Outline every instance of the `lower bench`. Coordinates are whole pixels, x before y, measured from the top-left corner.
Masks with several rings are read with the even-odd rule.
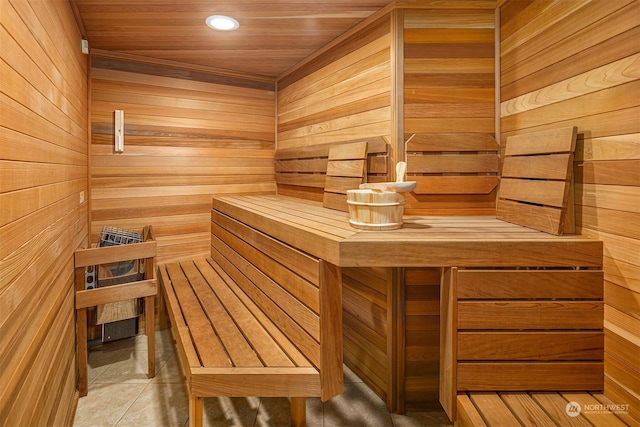
[[[190,426],[202,426],[202,398],[226,396],[235,397],[291,397],[291,425],[302,426],[306,421],[305,409],[307,397],[319,397],[325,401],[343,391],[342,345],[341,278],[338,268],[321,260],[315,259],[240,223],[228,223],[230,230],[219,229],[213,240],[212,258],[160,265],[158,276],[188,385],[190,405]]]
[[[457,395],[458,417],[456,425],[460,427],[499,427],[522,426],[552,426],[623,427],[628,425],[615,413],[627,413],[626,405],[614,405],[602,393],[551,392],[471,392]]]

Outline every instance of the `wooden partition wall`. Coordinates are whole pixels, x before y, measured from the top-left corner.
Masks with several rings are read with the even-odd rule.
[[[217,73],[203,68],[186,68],[187,64],[150,63],[140,58],[116,56],[107,52],[97,52],[92,55],[91,80],[91,235],[94,242],[103,224],[138,230],[149,224],[153,225],[158,245],[157,262],[162,263],[209,255],[210,249],[210,213],[212,196],[222,194],[275,192],[273,157],[275,148],[275,82],[263,79]],[[114,110],[124,110],[124,153],[114,152]]]
[[[612,403],[629,406],[624,418],[631,426],[640,423],[640,257],[640,148],[640,54],[637,46],[640,35],[640,2],[636,0],[547,2],[542,0],[528,1],[512,1],[500,2],[501,23],[500,30],[501,68],[500,72],[501,144],[511,135],[564,126],[578,126],[578,137],[575,162],[577,232],[604,241],[605,353],[605,395]]]
[[[410,213],[425,214],[492,214],[495,209],[498,163],[497,153],[498,145],[495,139],[495,49],[494,44],[495,22],[495,2],[430,2],[398,1],[404,24],[404,91],[403,95],[405,147],[408,175],[406,180],[416,180],[418,185],[415,191],[407,195],[406,210]]]
[[[0,5],[0,174],[0,424],[8,426],[64,426],[70,424],[76,387],[73,252],[87,237],[87,58],[80,53],[80,35],[68,2],[33,0],[3,0]]]

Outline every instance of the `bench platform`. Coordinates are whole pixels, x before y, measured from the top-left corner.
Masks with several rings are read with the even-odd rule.
[[[212,249],[210,258],[163,265],[159,267],[159,280],[189,388],[191,426],[202,426],[202,398],[207,397],[291,397],[291,425],[305,426],[306,397],[319,397],[325,401],[343,391],[342,278],[338,267],[324,260],[314,257],[232,218],[221,215],[212,215]]]
[[[292,425],[304,425],[305,397],[320,396],[320,376],[318,370],[258,307],[215,261],[209,259],[170,264],[162,267],[160,275],[165,299],[190,391],[190,425],[202,425],[202,398],[213,396],[232,396],[291,397]]]
[[[625,405],[613,405],[602,393],[574,392],[506,392],[474,392],[457,395],[459,416],[456,425],[460,427],[499,427],[522,426],[564,426],[607,427],[623,427],[628,425],[615,412],[626,413],[628,408],[624,408]]]

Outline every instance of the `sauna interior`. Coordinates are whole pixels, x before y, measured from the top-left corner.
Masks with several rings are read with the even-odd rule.
[[[77,293],[85,288],[76,272],[76,251],[95,244],[104,225],[139,231],[152,225],[158,283],[176,265],[210,257],[226,234],[216,231],[247,199],[276,196],[311,204],[322,204],[329,147],[359,141],[368,142],[367,173],[370,182],[395,181],[395,163],[407,162],[406,180],[418,182],[414,191],[404,193],[404,218],[417,217],[427,225],[430,219],[495,217],[508,138],[572,126],[577,130],[572,163],[573,233],[562,236],[602,244],[595,295],[559,298],[570,307],[562,333],[574,333],[571,319],[590,316],[586,355],[545,360],[532,371],[583,384],[599,400],[588,408],[616,409],[596,425],[640,425],[640,42],[640,0],[344,0],[338,1],[0,0],[0,425],[5,426],[73,426],[80,397],[79,348],[100,339],[101,329],[92,323],[81,335]],[[396,414],[445,409],[450,419],[464,413],[461,401],[471,389],[443,388],[443,356],[458,364],[458,386],[475,373],[476,362],[459,362],[463,350],[471,359],[482,343],[469,341],[452,352],[442,348],[444,284],[455,280],[461,293],[469,270],[437,267],[435,263],[369,265],[355,256],[341,268],[341,350],[344,363]],[[216,32],[205,25],[205,17],[217,13],[234,16],[241,25],[236,31]],[[151,329],[161,330],[163,321],[173,324],[159,289],[153,304]],[[116,150],[116,109],[124,112],[123,150]],[[564,262],[575,253],[553,251],[558,262],[582,274],[582,265]],[[285,162],[303,156],[308,170],[290,170]],[[319,261],[321,278],[336,272]],[[459,425],[492,425],[479,423],[458,417]],[[532,352],[552,345],[540,338]],[[481,301],[459,301],[459,307],[485,303]],[[140,322],[139,335],[154,332]],[[497,365],[499,369],[518,366],[516,361]],[[452,399],[442,404],[443,391]]]

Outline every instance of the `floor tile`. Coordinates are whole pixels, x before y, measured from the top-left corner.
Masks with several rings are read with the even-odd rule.
[[[446,415],[442,410],[437,412],[410,412],[404,415],[395,414],[391,414],[394,427],[443,427],[454,426],[448,419]]]
[[[152,383],[172,384],[173,383],[178,384],[186,382],[186,378],[182,370],[177,352],[175,352],[170,356],[169,356],[166,362],[156,370],[156,377],[152,379]]]
[[[188,402],[187,389],[174,342],[170,330],[156,332],[156,377],[152,379],[147,378],[146,335],[99,345],[91,349],[89,356],[89,395],[79,400],[74,427],[165,427],[188,427]],[[405,415],[389,414],[384,402],[349,369],[345,367],[344,392],[324,403],[318,398],[307,398],[307,427],[437,427],[452,426],[442,411],[409,413]],[[277,427],[290,425],[290,404],[288,398],[230,398],[204,398],[203,418],[205,427]]]
[[[174,427],[184,425],[188,419],[188,392],[185,384],[172,384],[170,387],[165,384],[158,384],[150,383],[146,387],[140,394],[136,400],[129,408],[116,425],[118,427],[140,426],[159,427]]]
[[[323,426],[328,427],[360,426],[393,427],[392,419],[383,400],[380,398],[362,382],[350,382],[345,384],[344,392],[324,403]]]
[[[135,402],[146,386],[145,384],[90,384],[88,395],[80,399],[77,408],[74,423],[74,427],[114,427],[128,409]]]
[[[260,398],[255,397],[243,398],[218,397],[220,398],[204,398],[203,423],[205,427],[245,427],[254,425],[260,403]]]

